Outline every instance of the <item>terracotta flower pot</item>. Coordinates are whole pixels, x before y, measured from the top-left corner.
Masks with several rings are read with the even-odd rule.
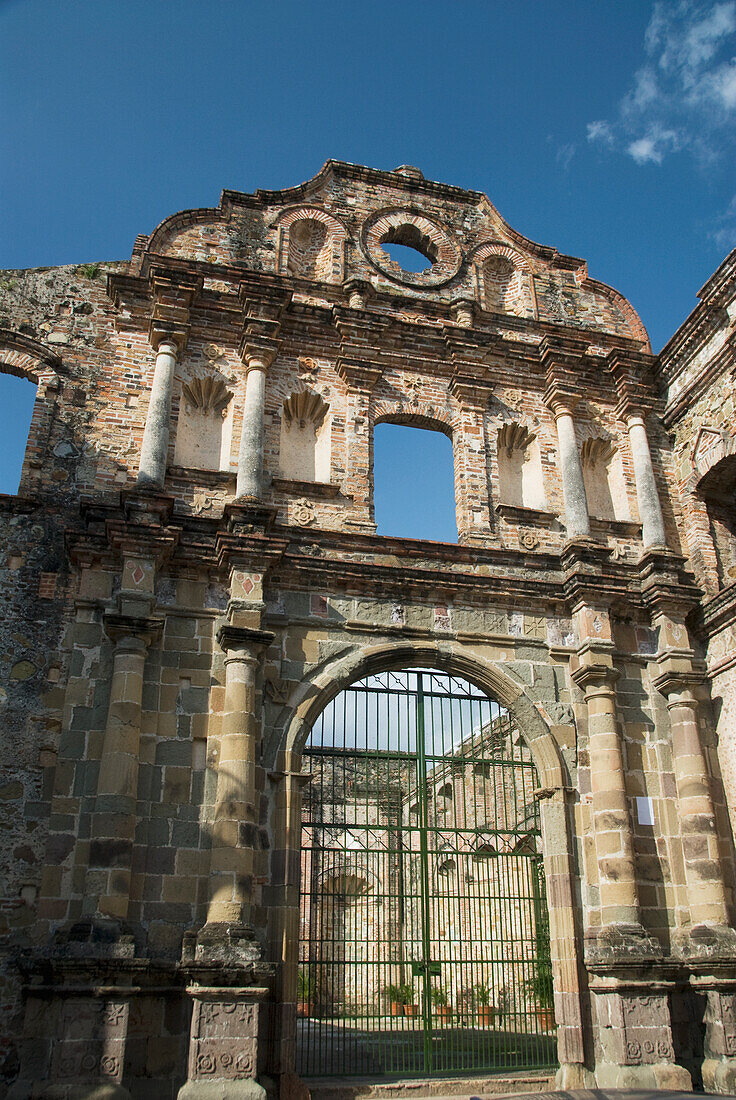
[[[400,1002],[392,1001],[390,1004],[390,1016],[395,1017],[403,1016],[403,1006]]]
[[[552,1030],[556,1025],[554,1010],[548,1007],[547,1008],[537,1007],[535,1013],[539,1029],[545,1031]]]
[[[418,1016],[418,1005],[414,1004],[405,1004],[403,1007],[404,1015],[407,1017],[411,1017],[413,1018]]]
[[[311,1002],[299,1001],[301,1002],[297,1002],[296,1013],[298,1017],[306,1018],[310,1016],[312,1012],[312,1006]]]
[[[445,1025],[449,1024],[452,1019],[452,1008],[449,1006],[438,1006],[435,1010],[436,1015],[440,1024]]]
[[[495,1011],[494,1006],[481,1006],[478,1010],[478,1022],[480,1027],[493,1027]]]

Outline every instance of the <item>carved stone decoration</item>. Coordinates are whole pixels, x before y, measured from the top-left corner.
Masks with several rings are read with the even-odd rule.
[[[692,453],[692,461],[699,477],[703,476],[714,466],[725,457],[730,454],[736,453],[736,436],[730,435],[725,430],[703,426],[698,433]]]
[[[599,463],[607,463],[614,455],[615,449],[610,439],[600,436],[593,436],[584,441],[581,448],[581,460],[584,466],[592,466]]]
[[[498,449],[504,451],[510,457],[515,450],[524,450],[537,436],[531,432],[528,427],[516,421],[504,423],[498,430]]]
[[[319,371],[319,365],[316,360],[310,357],[304,356],[298,359],[298,373],[300,378],[306,378],[313,379]]]
[[[519,531],[519,543],[522,548],[528,550],[535,550],[539,545],[539,537],[532,531],[529,530]]]
[[[256,1049],[258,1032],[258,1004],[236,1000],[232,995],[226,999],[200,999],[195,996],[191,1033],[189,1067],[189,1081],[225,1079],[231,1081],[253,1079],[257,1073]],[[231,992],[223,989],[223,995]]]
[[[283,414],[286,424],[298,423],[302,428],[310,420],[316,429],[321,425],[328,410],[329,406],[320,395],[308,390],[303,390],[292,394],[283,404]]]
[[[204,378],[196,377],[182,385],[182,395],[186,403],[193,408],[199,409],[206,414],[210,412],[224,416],[225,410],[233,396],[221,379],[210,375]]]
[[[292,521],[298,526],[308,526],[315,522],[314,508],[311,502],[304,499],[295,501],[292,512]]]
[[[224,349],[213,342],[204,345],[203,352],[204,357],[211,363],[215,363],[224,357]]]

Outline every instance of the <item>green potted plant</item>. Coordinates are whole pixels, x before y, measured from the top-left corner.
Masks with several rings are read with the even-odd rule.
[[[478,983],[473,987],[474,1001],[477,1006],[478,1018],[478,1023],[480,1027],[493,1027],[495,1010],[492,1001],[492,987],[486,983]]]
[[[402,986],[395,984],[388,984],[384,991],[388,999],[390,1006],[390,1016],[402,1016],[403,1014]]]
[[[449,1023],[452,1018],[452,1010],[449,1004],[448,994],[442,986],[436,986],[431,989],[431,1000],[434,1011],[440,1022],[445,1023]]]
[[[301,1017],[309,1017],[312,1013],[313,978],[308,967],[300,966],[298,970],[297,985],[297,1015]]]
[[[406,1017],[416,1017],[418,1014],[418,1006],[413,999],[414,996],[412,984],[406,983],[399,987],[401,994],[401,1002],[403,1006],[403,1012]]]
[[[554,1004],[554,992],[551,960],[549,956],[543,955],[535,961],[532,975],[524,984],[526,992],[535,1005],[535,1012],[540,1029],[546,1031],[550,1030],[555,1027]]]

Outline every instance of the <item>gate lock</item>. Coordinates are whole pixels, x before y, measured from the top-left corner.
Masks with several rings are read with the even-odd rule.
[[[411,965],[413,977],[420,977],[425,974],[430,977],[435,976],[441,976],[441,966],[440,962],[432,961],[412,961]]]

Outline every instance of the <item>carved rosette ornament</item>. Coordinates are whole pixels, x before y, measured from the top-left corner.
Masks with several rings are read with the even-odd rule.
[[[308,526],[315,522],[314,505],[306,499],[302,499],[294,502],[291,513],[291,518],[293,523],[298,526]]]

